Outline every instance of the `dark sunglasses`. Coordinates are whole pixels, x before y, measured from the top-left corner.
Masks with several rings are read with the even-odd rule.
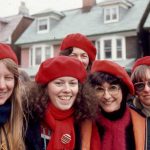
[[[150,89],[150,81],[146,81],[144,82],[138,82],[134,84],[134,86],[135,90],[140,92],[144,90],[146,84]]]

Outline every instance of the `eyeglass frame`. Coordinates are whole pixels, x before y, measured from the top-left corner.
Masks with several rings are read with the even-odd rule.
[[[140,92],[142,92],[145,88],[146,84],[150,89],[150,80],[147,81],[134,83],[134,85],[135,91]],[[143,85],[142,89],[137,89],[136,86],[137,85],[139,84],[143,84]]]
[[[95,89],[98,91],[98,93],[101,97],[104,96],[105,93],[106,91],[107,90],[108,93],[110,94],[111,96],[116,96],[119,93],[119,91],[121,88],[119,85],[111,85],[109,88],[103,88],[102,86],[99,86],[99,85],[95,86]],[[116,93],[112,93],[112,91],[110,91],[110,88],[112,88],[112,87],[116,87],[116,91],[115,91]],[[100,87],[103,90],[103,92],[102,91],[100,92],[99,90],[96,89],[96,87]],[[111,89],[114,90],[114,89]],[[102,93],[101,92],[102,92]]]

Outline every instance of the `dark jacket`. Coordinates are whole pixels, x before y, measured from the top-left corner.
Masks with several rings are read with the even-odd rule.
[[[36,118],[35,116],[33,117],[34,116],[30,116],[28,120],[28,126],[25,139],[26,146],[26,150],[45,150],[41,147],[43,147],[42,144],[41,134],[40,127],[40,119]],[[81,148],[81,144],[80,129],[78,124],[76,124],[75,127],[75,133],[76,137],[75,150],[80,150]]]

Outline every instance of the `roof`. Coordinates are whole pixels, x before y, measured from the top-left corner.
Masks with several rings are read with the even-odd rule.
[[[103,19],[103,7],[97,5],[92,7],[90,11],[84,12],[83,12],[82,8],[71,10],[61,12],[65,15],[60,21],[59,21],[57,25],[50,30],[49,33],[45,34],[37,34],[36,27],[36,20],[34,20],[27,30],[23,33],[21,37],[17,40],[16,44],[27,44],[36,42],[60,40],[66,36],[67,34],[79,32],[87,36],[91,36],[108,34],[120,32],[132,31],[136,31],[137,28],[147,6],[149,1],[147,0],[130,0],[133,4],[133,6],[126,11],[126,15],[122,10],[120,16],[122,16],[119,22],[104,24]]]
[[[37,17],[40,15],[45,15],[49,14],[50,16],[51,13],[54,14],[64,17],[64,14],[61,12],[54,10],[50,9],[46,9],[46,10],[41,11],[31,16],[36,16],[34,17],[38,16]]]
[[[150,26],[150,12],[144,26],[145,28],[149,28]]]
[[[0,31],[0,41],[2,42],[6,42],[13,33],[24,16],[20,15],[16,15],[12,16],[6,17],[2,20],[0,21],[5,21],[6,24],[5,25],[3,29],[3,30]]]

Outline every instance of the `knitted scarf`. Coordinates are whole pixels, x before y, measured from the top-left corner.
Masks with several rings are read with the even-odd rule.
[[[10,116],[11,110],[11,103],[8,99],[6,102],[7,103],[5,103],[2,105],[0,105],[0,127],[5,124],[8,120]]]
[[[75,138],[74,125],[74,121],[73,117],[74,109],[65,110],[65,111],[60,110],[55,107],[50,103],[49,103],[47,108],[45,114],[44,120],[47,125],[52,131],[51,137],[47,147],[47,150],[73,150],[75,145]]]
[[[92,140],[93,139],[91,143],[91,150],[99,150],[97,149],[106,150],[126,150],[126,129],[129,124],[131,119],[130,118],[130,114],[128,108],[125,111],[124,116],[123,114],[122,118],[115,120],[110,120],[105,117],[101,114],[99,116],[97,121],[99,125],[103,127],[104,129],[104,134],[101,140],[98,134],[98,129],[97,131],[96,126],[93,126]]]

